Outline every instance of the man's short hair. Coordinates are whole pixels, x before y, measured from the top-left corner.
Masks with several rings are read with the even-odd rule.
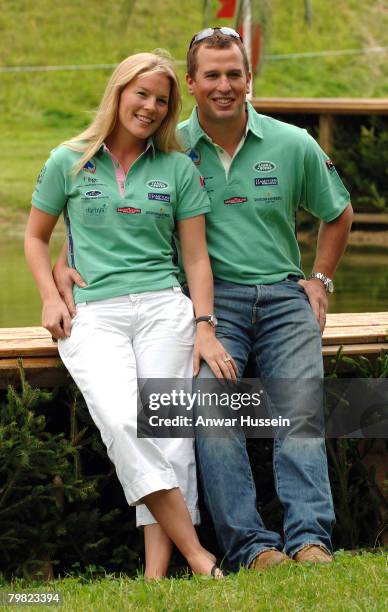
[[[194,78],[196,74],[198,66],[197,57],[198,50],[201,45],[207,48],[218,49],[229,49],[232,45],[236,45],[240,50],[242,54],[245,69],[247,76],[249,73],[249,62],[245,48],[241,40],[224,34],[218,30],[215,30],[213,34],[203,39],[198,42],[194,42],[188,50],[187,55],[187,73],[190,78]]]

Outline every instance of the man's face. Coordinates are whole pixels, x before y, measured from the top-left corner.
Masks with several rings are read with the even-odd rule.
[[[241,52],[237,45],[233,44],[228,49],[218,49],[208,48],[204,43],[197,51],[197,70],[194,78],[186,77],[189,91],[195,98],[198,106],[200,119],[210,122],[222,123],[237,119],[245,113],[245,101],[246,95],[249,90],[251,76],[245,72],[243,57]]]

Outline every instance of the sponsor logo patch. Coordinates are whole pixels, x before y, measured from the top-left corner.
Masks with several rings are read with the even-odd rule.
[[[85,211],[88,215],[95,216],[99,216],[107,212],[107,206],[108,205],[104,204],[101,206],[88,206],[85,210]]]
[[[102,192],[98,190],[90,190],[84,193],[87,198],[97,198],[101,196],[102,194]]]
[[[118,213],[127,214],[139,214],[141,213],[141,209],[133,207],[119,207],[121,208],[117,208],[116,210]]]
[[[169,187],[169,184],[166,182],[159,180],[152,180],[147,182],[147,186],[154,189],[165,189]]]
[[[167,203],[170,203],[171,198],[170,194],[152,193],[148,193],[148,199],[150,200],[159,201]]]
[[[205,180],[203,176],[201,174],[200,179],[200,185],[201,187],[205,187]]]
[[[37,184],[41,184],[42,182],[47,169],[46,163],[41,170],[37,178]]]
[[[335,171],[335,167],[332,161],[330,159],[325,161],[326,165],[326,166],[329,171],[331,173]]]
[[[248,201],[247,197],[241,197],[235,196],[237,197],[234,197],[224,200],[224,205],[231,205],[235,204],[244,203]]]
[[[278,185],[278,178],[276,177],[269,177],[265,178],[255,178],[254,181],[255,186],[267,186]]]
[[[185,151],[185,152],[193,162],[194,164],[198,166],[200,164],[201,160],[201,156],[198,150],[194,149],[189,149]]]
[[[91,160],[90,160],[84,165],[83,170],[83,171],[88,172],[94,174],[96,171],[96,164]]]
[[[274,162],[270,161],[260,161],[255,164],[254,163],[253,169],[258,172],[269,172],[276,169],[276,165]]]

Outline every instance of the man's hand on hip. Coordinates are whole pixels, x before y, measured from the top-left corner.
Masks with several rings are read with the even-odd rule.
[[[61,264],[59,259],[53,270],[53,277],[59,293],[63,299],[72,318],[76,315],[76,310],[73,295],[73,286],[75,283],[78,287],[83,288],[87,286],[85,282],[77,271],[77,270]]]
[[[326,316],[328,305],[328,297],[325,288],[321,280],[315,279],[306,280],[302,279],[297,282],[303,287],[308,298],[312,309],[318,321],[320,328],[322,334],[326,324]]]

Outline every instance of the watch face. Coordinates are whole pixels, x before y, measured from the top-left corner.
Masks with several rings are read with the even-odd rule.
[[[215,327],[217,326],[218,322],[218,321],[215,315],[211,315],[209,318],[209,323]]]
[[[328,279],[327,286],[327,290],[329,294],[333,293],[334,289],[334,285],[332,280]]]

